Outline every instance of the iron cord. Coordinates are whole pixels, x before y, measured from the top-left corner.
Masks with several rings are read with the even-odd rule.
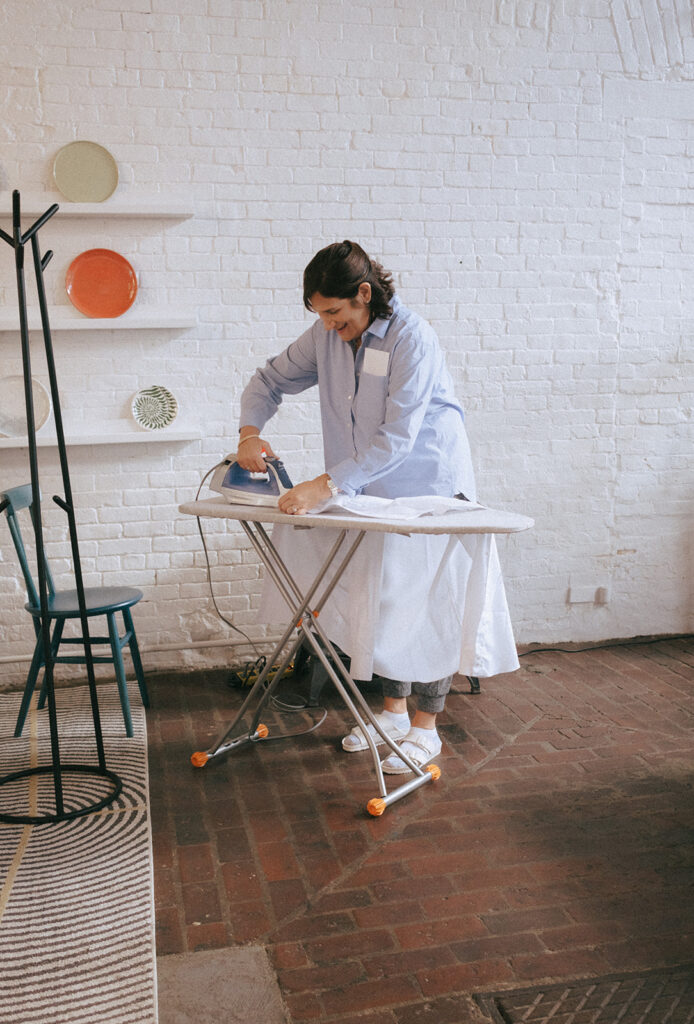
[[[211,568],[208,547],[203,531],[200,517],[196,516],[197,525],[201,540],[205,557],[206,571],[207,580],[213,605],[218,616],[221,620],[233,630],[245,639],[259,659],[263,657],[256,645],[245,632],[238,627],[222,613],[218,605],[214,592],[211,574]],[[205,475],[201,481],[196,496],[196,501],[199,499],[201,491],[208,477],[220,466],[224,464],[223,459],[210,469]]]
[[[559,653],[574,654],[583,653],[595,650],[613,649],[619,647],[649,645],[676,640],[688,640],[693,638],[694,634],[685,633],[651,638],[624,640],[616,640],[574,648],[569,648],[554,646],[538,647],[518,654],[519,659],[535,654],[546,653]],[[450,690],[451,695],[468,695],[467,691]]]
[[[244,638],[257,656],[256,661],[247,663],[242,673],[232,673],[232,680],[235,675],[238,681],[229,685],[243,686],[248,685],[247,681],[250,675],[257,672],[256,678],[265,666],[266,658],[248,635],[223,614],[218,605],[214,592],[211,574],[211,567],[208,548],[200,517],[196,515],[196,519],[205,557],[206,575],[212,601],[216,613],[221,620],[238,634]],[[298,713],[313,707],[296,694],[290,694],[300,700],[299,704],[291,704],[275,696],[270,697],[271,706],[282,713]],[[293,733],[264,738],[262,742],[293,738],[313,732],[321,725],[327,716],[327,708],[315,707],[316,712],[322,712],[321,718],[307,729]],[[206,481],[219,466],[224,465],[224,459],[211,468],[201,480],[195,500],[199,500],[202,489]]]
[[[684,640],[691,639],[693,635],[688,633],[640,639],[636,638],[627,640],[614,640],[596,644],[590,644],[584,647],[572,648],[567,648],[552,646],[534,648],[518,655],[519,658],[526,657],[534,654],[547,652],[572,654],[588,652],[594,650],[610,649],[625,646],[650,645],[675,640]]]

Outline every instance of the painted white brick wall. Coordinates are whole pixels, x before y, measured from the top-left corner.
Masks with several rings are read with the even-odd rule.
[[[191,220],[60,220],[60,214],[42,232],[42,245],[56,252],[47,274],[53,316],[66,306],[64,271],[77,253],[95,246],[114,248],[130,258],[139,275],[138,308],[175,306],[195,313],[196,328],[54,334],[65,421],[71,432],[102,430],[128,419],[130,396],[150,382],[169,385],[181,401],[180,424],[202,428],[202,441],[71,447],[70,461],[87,583],[138,585],[145,593],[135,617],[147,667],[220,664],[246,655],[234,634],[217,620],[207,594],[205,565],[195,523],[176,514],[177,504],[194,496],[203,473],[235,444],[239,395],[253,369],[304,329],[300,271],[319,246],[344,237],[355,238],[394,272],[402,299],[436,325],[465,407],[483,501],[533,515],[536,529],[500,543],[518,641],[576,641],[692,630],[691,555],[694,218],[691,196],[694,149],[694,37],[691,6],[679,0],[535,0],[195,0],[96,0],[90,6],[6,0],[0,13],[0,213],[9,213],[11,189],[61,202],[50,176],[54,154],[74,138],[100,141],[117,157],[120,175],[117,198],[183,199],[195,213]],[[257,560],[235,528],[206,524],[219,605],[256,640],[266,635],[255,613],[261,584]],[[22,680],[32,642],[13,552],[0,532],[0,685]],[[321,470],[316,399],[311,396],[288,400],[270,431],[295,478]],[[70,567],[64,515],[46,504],[47,541],[59,577]],[[27,451],[0,448],[0,488],[28,480]],[[5,313],[16,304],[11,249],[0,247],[0,299]],[[21,372],[17,334],[0,333],[2,377]],[[61,492],[55,449],[43,448],[40,456],[44,495]],[[600,587],[608,588],[607,604],[568,601]],[[46,380],[38,340],[33,340],[34,374]]]

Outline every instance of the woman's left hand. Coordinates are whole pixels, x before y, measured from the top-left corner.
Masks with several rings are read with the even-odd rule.
[[[332,496],[327,483],[327,474],[323,474],[312,480],[303,482],[295,486],[280,497],[278,501],[278,507],[282,512],[292,515],[298,515],[306,513]]]

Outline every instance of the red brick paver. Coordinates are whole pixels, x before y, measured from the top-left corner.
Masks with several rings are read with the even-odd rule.
[[[366,801],[377,794],[368,754],[348,755],[339,746],[349,719],[335,696],[324,691],[330,715],[318,731],[295,739],[246,747],[200,771],[190,767],[190,752],[210,745],[241,700],[218,673],[152,677],[153,706],[148,716],[159,953],[168,953],[253,942],[268,946],[293,1024],[311,1021],[378,1024],[459,1023],[481,1019],[468,994],[533,983],[694,961],[692,737],[694,710],[694,643],[681,639],[571,653],[538,653],[524,656],[520,672],[482,682],[482,694],[470,696],[462,679],[439,722],[444,740],[441,780],[407,797],[376,820],[365,813]],[[268,714],[271,736],[307,727],[304,715]]]

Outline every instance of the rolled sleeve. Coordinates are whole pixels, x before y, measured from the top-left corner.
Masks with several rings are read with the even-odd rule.
[[[285,394],[297,394],[315,385],[318,381],[314,328],[310,328],[283,352],[267,361],[264,367],[258,368],[244,390],[240,405],[240,424],[257,426],[260,430],[275,413],[280,405]]]

